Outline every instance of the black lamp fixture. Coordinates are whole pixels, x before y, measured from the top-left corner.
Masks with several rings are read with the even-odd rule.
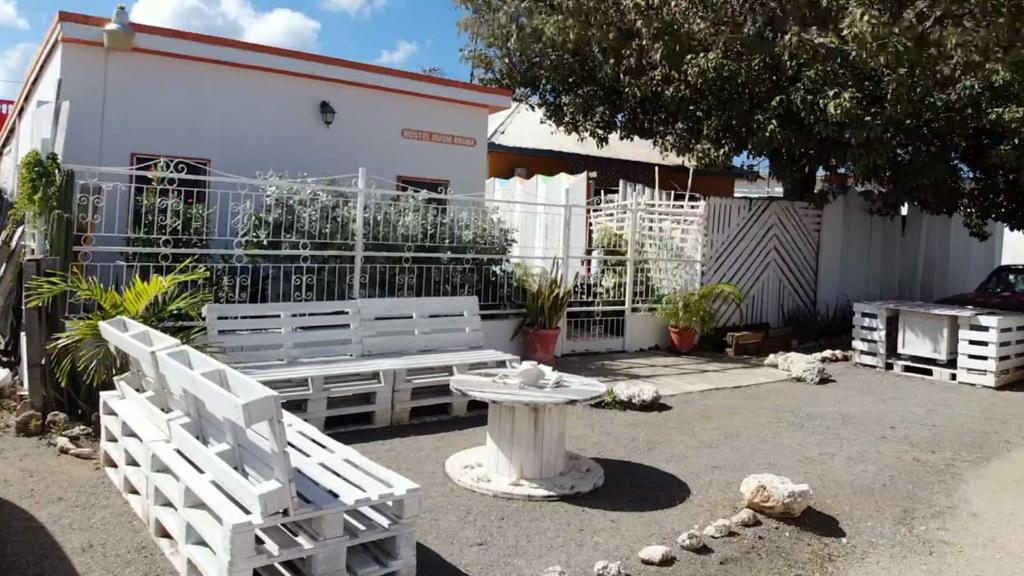
[[[334,121],[336,113],[335,109],[331,105],[328,101],[325,100],[320,102],[320,111],[323,123],[329,128]]]

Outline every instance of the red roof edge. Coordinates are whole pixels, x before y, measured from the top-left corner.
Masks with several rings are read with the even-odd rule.
[[[195,42],[284,57],[336,66],[438,85],[468,90],[480,93],[511,97],[513,92],[508,89],[487,86],[386,67],[301,51],[270,46],[210,35],[136,23],[132,23],[133,29],[140,33]],[[59,11],[56,18],[60,22],[67,22],[99,27],[106,25],[110,19],[65,11]]]

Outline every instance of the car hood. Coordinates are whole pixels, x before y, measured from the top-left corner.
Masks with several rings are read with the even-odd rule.
[[[1024,296],[1019,294],[1006,292],[1002,293],[994,292],[968,292],[947,297],[937,301],[937,303],[959,306],[982,308],[986,308],[1019,312],[1024,312]]]

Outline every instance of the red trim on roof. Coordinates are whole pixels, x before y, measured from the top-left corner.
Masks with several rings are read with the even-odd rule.
[[[221,37],[154,26],[134,23],[132,27],[138,33],[171,38],[290,58],[342,67],[444,86],[468,90],[483,93],[511,97],[513,91],[503,88],[491,87],[364,63],[334,57],[252,43]],[[57,16],[58,21],[101,27],[109,23],[109,19],[70,12],[60,11]]]
[[[241,69],[281,75],[291,77],[344,85],[409,96],[481,108],[489,111],[495,108],[481,103],[434,95],[360,82],[263,66],[235,62],[145,48],[135,47],[131,53],[148,55],[223,66]],[[102,42],[70,37],[61,39],[62,43],[104,48]]]

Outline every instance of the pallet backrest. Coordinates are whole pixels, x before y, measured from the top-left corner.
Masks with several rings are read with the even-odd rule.
[[[201,468],[211,473],[215,482],[226,493],[253,514],[262,517],[282,511],[291,511],[294,505],[295,490],[291,464],[287,452],[287,445],[279,396],[267,387],[211,357],[187,345],[157,353],[159,368],[170,385],[169,389],[184,405],[187,418],[170,423],[171,440],[180,451]]]
[[[359,300],[360,325],[362,333],[362,347],[364,355],[406,353],[482,347],[483,343],[478,301],[476,297],[433,297],[429,298],[388,298]]]
[[[130,367],[138,378],[131,379],[145,390],[153,394],[153,401],[162,409],[179,409],[167,395],[166,390],[167,385],[159,369],[156,354],[160,351],[182,346],[180,341],[151,327],[126,317],[121,316],[98,323],[101,334],[113,348],[123,353],[128,358]]]
[[[230,364],[289,363],[306,360],[361,355],[358,306],[356,301],[331,301],[325,302],[258,304],[212,304],[205,308],[207,335],[211,348],[220,359]]]

